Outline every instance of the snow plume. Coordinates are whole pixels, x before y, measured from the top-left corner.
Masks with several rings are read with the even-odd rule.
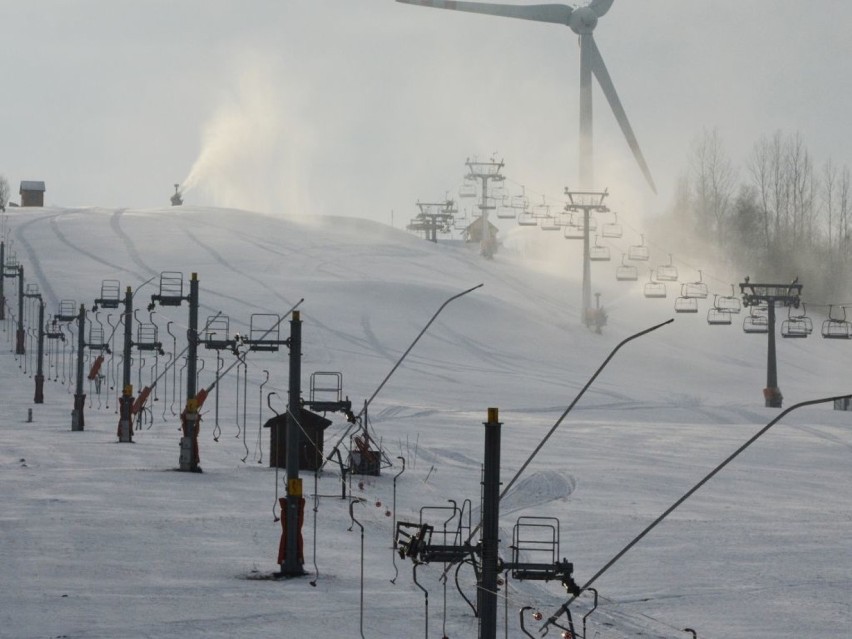
[[[298,116],[298,109],[292,100],[299,92],[291,88],[285,92],[280,81],[286,76],[276,61],[254,54],[237,76],[231,92],[203,127],[201,151],[181,187],[182,193],[196,192],[196,199],[216,206],[290,215],[299,215],[310,211],[306,186],[311,147],[310,134]]]

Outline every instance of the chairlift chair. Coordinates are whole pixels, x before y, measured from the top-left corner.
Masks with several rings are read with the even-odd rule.
[[[517,211],[511,207],[507,207],[505,203],[502,203],[497,209],[496,216],[500,219],[515,219],[517,215]]]
[[[583,240],[585,237],[585,231],[583,227],[582,222],[578,222],[573,214],[564,228],[564,235],[565,239],[578,240]]]
[[[601,228],[601,233],[604,238],[621,238],[623,235],[623,230],[622,225],[617,222],[617,214],[613,213],[614,218],[612,223],[604,223]]]
[[[708,310],[707,319],[708,325],[732,325],[732,313],[726,310],[715,306]]]
[[[669,254],[669,264],[665,265],[659,265],[657,268],[657,280],[662,281],[678,281],[678,272],[677,268],[673,263],[672,254]]]
[[[520,226],[537,226],[538,221],[532,214],[527,211],[522,211],[524,212],[519,213],[517,219],[517,224]]]
[[[769,332],[768,317],[759,314],[755,315],[750,314],[744,317],[743,326],[743,331],[748,334],[765,334]]]
[[[834,317],[832,314],[833,307],[829,306],[829,317],[823,323],[821,333],[823,338],[828,339],[848,339],[852,338],[852,324],[846,320],[846,312],[845,307],[841,307],[841,317]]]
[[[553,216],[549,216],[542,219],[540,227],[542,231],[557,231],[561,230],[563,226],[557,218]]]
[[[681,296],[681,297],[676,298],[674,310],[678,313],[698,313],[698,307],[697,298]]]
[[[184,299],[183,290],[183,272],[164,271],[160,273],[159,294],[159,302],[161,306],[180,306]]]
[[[644,296],[647,298],[666,298],[667,294],[667,289],[665,283],[653,280],[653,271],[649,271],[649,281],[644,286]]]
[[[692,282],[684,283],[681,288],[681,296],[686,297],[700,299],[705,299],[709,293],[707,285],[702,280],[702,273],[699,269],[699,280],[696,282]]]
[[[650,257],[649,247],[644,244],[644,235],[642,235],[640,244],[630,246],[628,250],[628,259],[635,261],[647,261]]]
[[[625,264],[625,255],[622,253],[622,264],[616,269],[616,279],[619,281],[638,281],[638,270],[636,266]]]
[[[597,261],[602,262],[611,260],[610,250],[609,247],[604,246],[600,246],[598,242],[599,238],[595,237],[595,244],[589,248],[589,257],[590,261]]]
[[[734,288],[731,284],[732,292],[731,296],[718,296],[715,306],[732,314],[739,314],[741,310],[741,302],[739,298],[734,295]]]
[[[516,209],[525,210],[529,207],[529,202],[527,197],[523,194],[519,195],[515,195],[511,197],[510,204],[511,207]]]
[[[459,189],[459,198],[471,198],[476,197],[477,193],[477,187],[475,182],[471,181],[465,181]]]
[[[782,321],[781,326],[781,336],[787,338],[806,338],[810,333],[808,330],[807,324],[799,318],[792,318]]]

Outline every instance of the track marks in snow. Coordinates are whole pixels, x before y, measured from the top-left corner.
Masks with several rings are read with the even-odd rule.
[[[152,268],[143,260],[132,239],[121,227],[121,218],[127,209],[121,209],[114,212],[110,219],[110,225],[114,233],[121,239],[130,258],[134,262],[145,272],[149,275],[156,275],[160,272]]]
[[[534,507],[554,501],[567,499],[576,489],[577,481],[572,475],[559,471],[537,471],[517,482],[501,501],[500,507],[501,515],[507,514]]]

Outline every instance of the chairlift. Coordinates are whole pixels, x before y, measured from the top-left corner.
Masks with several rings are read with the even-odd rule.
[[[622,253],[622,265],[617,268],[616,273],[616,279],[619,281],[638,281],[638,270],[636,266],[625,264],[625,255]]]
[[[613,213],[614,218],[612,223],[603,223],[601,230],[601,235],[606,238],[621,238],[623,235],[622,225],[617,222],[617,214]]]
[[[812,324],[809,331],[808,324],[802,320],[805,319],[796,317],[784,320],[781,324],[781,336],[787,338],[805,338],[809,336],[812,329]]]
[[[153,323],[139,322],[137,330],[137,339],[135,343],[136,348],[141,351],[157,351],[161,350],[162,346],[157,340],[158,334],[158,327]]]
[[[476,197],[477,193],[477,187],[475,182],[471,181],[465,181],[459,189],[459,198],[471,198]]]
[[[515,219],[517,215],[517,211],[509,206],[508,208],[504,201],[497,209],[496,216],[500,219]]]
[[[39,287],[37,283],[27,283],[25,287],[25,296],[34,297],[39,295]]]
[[[759,311],[760,307],[752,307],[752,310],[758,309],[758,313],[752,312],[744,317],[743,326],[743,332],[750,334],[766,334],[769,330],[769,326],[768,317]]]
[[[650,256],[649,248],[644,243],[644,235],[641,235],[641,241],[639,245],[633,245],[628,248],[628,259],[635,261],[648,261]]]
[[[120,284],[119,280],[107,279],[102,281],[100,298],[96,301],[103,309],[113,309],[118,308],[120,301]]]
[[[823,338],[830,339],[848,339],[852,338],[852,323],[846,320],[846,312],[845,307],[841,307],[841,317],[834,317],[832,314],[833,307],[829,306],[829,317],[823,323],[821,333]]]
[[[647,298],[666,298],[667,294],[667,289],[665,283],[653,280],[653,271],[649,271],[649,281],[644,286],[644,296]]]
[[[469,226],[470,222],[469,218],[465,215],[466,216],[457,216],[453,218],[453,228],[456,230],[464,230]]]
[[[214,316],[208,316],[205,325],[202,342],[204,345],[205,349],[222,350],[236,346],[236,340],[229,338],[229,316],[221,314]]]
[[[681,296],[675,299],[675,312],[680,313],[698,313],[698,303],[697,298]]]
[[[581,240],[585,239],[585,233],[582,224],[577,224],[573,215],[568,223],[564,227],[564,239]]]
[[[518,226],[537,226],[538,221],[532,214],[527,211],[524,211],[518,214],[517,221]]]
[[[547,216],[542,219],[540,227],[542,231],[559,231],[563,226],[557,218],[551,215],[552,216]]]
[[[659,265],[657,268],[657,280],[662,281],[671,281],[673,282],[678,280],[678,272],[677,268],[673,263],[672,254],[669,254],[669,264],[663,265]]]
[[[159,293],[158,299],[161,306],[180,306],[182,302],[185,298],[183,294],[183,272],[165,271],[160,274]]]
[[[796,315],[792,314],[793,306],[788,307],[788,319],[782,322],[782,336],[787,337],[799,337],[799,333],[805,333],[804,337],[813,333],[813,323],[811,319],[806,313],[806,306],[803,302],[801,305],[801,313]],[[788,321],[787,330],[792,334],[788,335],[784,335],[785,325]]]
[[[510,205],[513,208],[521,210],[526,210],[529,206],[529,202],[528,198],[524,195],[524,188],[522,185],[522,195],[517,195],[511,196]]]
[[[250,318],[250,327],[248,340],[242,340],[249,344],[250,351],[278,352],[279,346],[285,342],[280,339],[280,329],[281,319],[278,314],[262,313],[253,313]]]
[[[594,246],[591,246],[589,250],[590,251],[589,255],[590,261],[611,261],[610,249],[606,246],[600,246],[598,242],[599,239],[596,235]]]
[[[702,273],[699,269],[699,280],[696,282],[691,282],[682,284],[681,291],[681,295],[684,297],[700,299],[705,299],[709,293],[707,285],[702,280]]]
[[[708,310],[707,319],[708,325],[732,325],[732,313],[724,309],[714,306]]]
[[[532,215],[537,218],[544,218],[550,216],[550,205],[546,204],[543,196],[543,200],[541,204],[534,205],[532,208]]]
[[[733,283],[731,286],[732,290],[732,294],[729,296],[720,296],[717,298],[715,306],[720,309],[733,314],[739,314],[741,310],[741,302],[739,298],[735,296]]]

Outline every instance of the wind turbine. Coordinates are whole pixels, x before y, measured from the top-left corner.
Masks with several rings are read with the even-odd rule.
[[[639,166],[652,191],[656,194],[656,188],[651,174],[593,36],[593,32],[600,17],[604,16],[613,4],[613,0],[593,0],[586,6],[574,8],[566,5],[552,4],[530,5],[507,5],[490,3],[443,0],[395,0],[401,3],[566,25],[579,36],[580,50],[580,115],[579,178],[581,189],[591,190],[593,186],[593,153],[591,76],[595,76],[617,120]]]

